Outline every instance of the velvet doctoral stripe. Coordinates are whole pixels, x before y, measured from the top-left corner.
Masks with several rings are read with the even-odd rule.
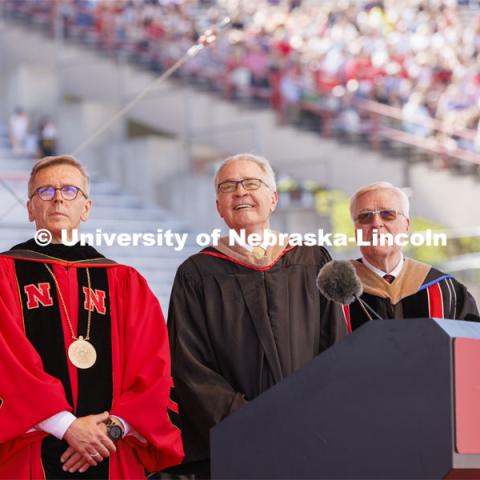
[[[76,268],[78,293],[78,326],[75,336],[86,336],[88,320],[88,309],[92,309],[91,316],[90,341],[95,348],[97,355],[96,363],[90,369],[77,369],[78,396],[74,413],[78,417],[110,410],[112,399],[112,359],[110,306],[107,273],[104,268],[90,268],[90,291],[85,268],[69,267]],[[41,357],[46,372],[60,380],[63,384],[68,402],[73,406],[71,379],[68,372],[68,362],[67,349],[69,345],[65,346],[63,330],[60,312],[63,307],[54,281],[44,263],[16,259],[15,264],[22,307],[26,335]],[[59,458],[69,445],[65,442],[50,435],[42,441],[42,463],[47,478],[109,478],[109,464],[108,459],[82,474],[71,474],[63,471]],[[69,308],[66,294],[73,285],[60,285],[67,308]]]

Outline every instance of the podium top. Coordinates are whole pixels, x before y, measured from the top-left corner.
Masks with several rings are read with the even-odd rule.
[[[443,320],[433,319],[442,329],[446,333],[453,338],[459,337],[463,338],[480,339],[480,323],[476,322],[456,320],[455,321],[449,320]]]

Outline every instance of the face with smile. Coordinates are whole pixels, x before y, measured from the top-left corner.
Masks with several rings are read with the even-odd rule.
[[[408,233],[410,224],[410,220],[403,213],[403,206],[399,194],[392,190],[386,189],[377,189],[379,190],[367,191],[356,199],[352,212],[356,231],[361,230],[363,241],[371,241],[375,230],[380,234],[388,233],[394,236],[398,234]],[[361,246],[360,249],[364,257],[372,264],[386,271],[383,267],[387,264],[400,261],[401,255],[401,246],[398,245],[386,246]],[[357,217],[360,213],[368,211],[377,211],[380,210],[395,210],[399,212],[394,220],[383,220],[378,213],[374,215],[369,223],[361,223]]]
[[[269,229],[269,217],[274,210],[278,202],[278,194],[269,187],[265,172],[262,169],[258,164],[249,160],[238,159],[228,163],[219,171],[217,184],[227,181],[236,181],[253,178],[262,180],[263,182],[257,190],[247,190],[240,184],[238,184],[236,190],[228,193],[223,193],[217,190],[217,198],[216,202],[218,211],[228,227],[238,232],[244,228],[247,234],[254,233],[258,233],[262,234],[264,229]]]
[[[46,229],[51,232],[53,239],[53,243],[59,243],[61,238],[61,230],[66,229],[69,233],[74,229],[78,229],[81,221],[87,221],[91,206],[91,200],[86,198],[79,190],[75,200],[67,200],[63,199],[61,192],[57,190],[52,200],[42,200],[36,192],[39,187],[50,186],[60,188],[68,185],[79,187],[86,195],[87,191],[86,180],[78,169],[72,165],[64,164],[59,164],[45,167],[37,172],[34,179],[33,187],[29,193],[30,199],[27,203],[28,214],[30,222],[35,222],[36,229]]]

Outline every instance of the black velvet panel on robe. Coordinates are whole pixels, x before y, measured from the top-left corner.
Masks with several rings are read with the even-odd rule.
[[[41,357],[46,372],[60,380],[63,384],[68,402],[73,406],[72,390],[68,373],[68,363],[59,308],[63,308],[57,293],[57,288],[53,279],[43,263],[16,259],[15,264],[23,312],[26,335]],[[78,392],[77,407],[73,413],[78,417],[110,410],[112,399],[112,370],[111,325],[108,290],[108,282],[106,268],[89,268],[92,289],[106,292],[105,302],[106,310],[104,314],[99,313],[96,308],[92,310],[91,319],[90,341],[95,348],[97,355],[96,363],[90,369],[77,369],[78,379]],[[42,443],[42,461],[47,478],[74,478],[91,479],[108,478],[108,459],[84,473],[69,474],[61,469],[60,456],[67,449],[68,444],[49,435]],[[91,247],[52,245],[48,247],[40,247],[31,240],[11,249],[23,252],[31,251],[34,258],[34,252],[69,261],[79,261],[103,257]],[[88,319],[88,313],[85,307],[85,294],[82,288],[88,286],[86,268],[77,268],[78,296],[78,329],[75,336],[86,335]],[[53,305],[45,306],[39,304],[38,308],[27,309],[27,297],[24,289],[25,285],[42,283],[48,281]],[[62,292],[65,302],[67,292]]]
[[[448,275],[432,268],[427,275],[422,286],[417,293],[402,298],[398,303],[394,304],[388,299],[365,293],[360,297],[383,318],[390,319],[417,318],[429,318],[429,306],[427,286],[438,283],[442,293],[444,318],[471,321],[480,321],[478,310],[475,301],[464,285]],[[352,330],[358,328],[369,320],[356,300],[350,306],[350,314]]]

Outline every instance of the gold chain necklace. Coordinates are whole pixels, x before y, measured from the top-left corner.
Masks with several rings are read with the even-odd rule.
[[[55,283],[60,300],[64,310],[66,319],[68,324],[73,341],[68,348],[68,356],[72,364],[76,367],[82,369],[87,369],[91,367],[95,364],[97,356],[94,346],[89,342],[90,338],[91,318],[90,300],[91,284],[89,270],[90,269],[86,268],[88,289],[88,314],[87,329],[85,338],[82,336],[76,337],[73,328],[67,308],[60,288],[57,280],[52,270],[48,264],[44,264],[53,279]]]

